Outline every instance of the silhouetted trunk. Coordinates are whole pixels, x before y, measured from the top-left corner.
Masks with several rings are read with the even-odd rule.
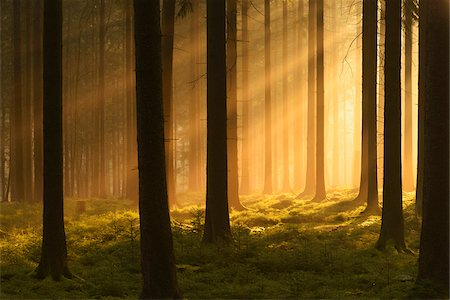
[[[21,22],[21,13],[20,8],[21,4],[20,0],[13,1],[13,24],[14,31],[13,35],[14,41],[14,100],[12,104],[11,111],[11,174],[12,178],[11,201],[24,201],[24,191],[23,187],[24,175],[22,153],[23,155],[23,129],[22,106],[22,79],[21,75],[22,63],[22,55]]]
[[[100,0],[99,15],[99,65],[98,74],[99,78],[98,103],[98,132],[99,154],[99,176],[98,180],[99,190],[99,197],[106,197],[106,167],[105,134],[104,122],[105,116],[105,36],[106,32],[105,11],[105,0]]]
[[[265,31],[264,35],[265,47],[264,45],[265,53],[265,90],[264,111],[265,141],[265,145],[264,149],[265,153],[265,168],[264,183],[263,194],[272,194],[272,131],[271,124],[272,120],[271,103],[271,84],[272,80],[271,75],[271,43],[270,14],[270,0],[265,0],[264,5],[265,9],[264,20],[264,25]]]
[[[405,19],[404,23],[405,41],[405,66],[404,81],[405,89],[404,124],[404,144],[403,177],[403,190],[408,192],[414,190],[413,167],[412,150],[413,152],[412,131],[412,88],[412,16],[412,0],[404,0],[404,11]]]
[[[360,190],[359,199],[368,203],[364,213],[374,214],[378,214],[380,211],[378,203],[377,166],[377,8],[377,0],[363,0],[363,60],[362,64],[363,76],[362,100],[363,112],[363,131],[367,136],[362,138],[366,144],[362,147],[366,153],[361,158],[365,160],[361,174],[361,185]],[[367,185],[364,188],[363,184]]]
[[[34,196],[36,201],[41,201],[43,196],[43,117],[42,80],[42,0],[35,1],[34,14],[34,22],[33,26],[34,31],[33,35],[34,43],[33,49],[34,61],[33,83],[34,89],[34,107],[33,105],[34,113]]]
[[[174,126],[173,87],[173,44],[174,34],[175,12],[175,0],[164,0],[162,10],[162,57],[163,79],[164,112],[166,158],[166,169],[168,193],[168,198],[170,206],[176,205],[176,182],[174,166],[174,143],[173,130]]]
[[[316,38],[317,48],[316,60],[317,72],[316,84],[317,88],[317,104],[316,108],[317,126],[316,155],[316,186],[314,200],[322,200],[326,198],[325,181],[324,158],[324,122],[325,124],[324,115],[324,44],[324,4],[323,0],[317,0],[316,4],[317,14],[317,34]]]
[[[307,118],[307,152],[306,179],[304,191],[297,196],[298,198],[313,194],[315,191],[316,169],[316,148],[316,141],[315,137],[316,131],[316,121],[315,117],[316,97],[316,45],[316,1],[312,0],[309,0],[308,23],[308,95]]]
[[[228,199],[230,207],[237,210],[241,210],[244,209],[239,200],[238,158],[237,127],[237,5],[236,0],[227,0],[227,39],[226,43],[227,49],[227,122],[227,136],[228,158]]]
[[[137,154],[136,121],[136,106],[134,90],[134,79],[133,42],[133,22],[132,18],[133,8],[133,0],[126,0],[126,5],[125,20],[126,24],[125,39],[125,52],[126,102],[127,148],[127,154],[126,159],[127,163],[126,182],[126,197],[136,203],[138,202],[138,187]]]
[[[240,192],[244,194],[248,194],[250,190],[249,181],[250,183],[249,156],[249,121],[250,117],[249,106],[250,101],[248,84],[249,84],[248,76],[249,74],[249,54],[248,19],[248,0],[241,0],[242,6],[242,145],[241,176]]]
[[[404,238],[404,224],[402,206],[402,183],[401,160],[401,87],[400,83],[401,49],[401,0],[391,0],[386,3],[386,40],[385,63],[385,103],[384,126],[385,137],[384,150],[384,173],[383,198],[382,221],[380,235],[375,247],[379,249],[384,249],[387,241],[393,240],[395,247],[399,252],[407,250]]]
[[[288,5],[287,0],[283,0],[283,23],[282,58],[282,76],[283,80],[282,83],[283,103],[282,107],[283,115],[283,121],[282,125],[283,131],[283,152],[282,156],[283,160],[282,177],[282,190],[286,192],[290,191],[289,172],[289,124],[290,122],[288,104],[289,99],[288,90],[288,47],[288,9]]]
[[[63,135],[62,120],[63,116],[62,99],[62,0],[44,0],[43,60],[43,75],[44,79],[43,88],[43,125],[44,133],[43,137],[44,181],[43,236],[41,258],[36,271],[38,278],[44,278],[50,274],[56,281],[62,276],[71,277],[67,264],[67,252],[64,225],[63,196]]]
[[[426,45],[426,52],[421,53],[420,76],[421,88],[423,88],[424,102],[424,129],[423,144],[424,158],[423,165],[424,169],[423,186],[423,214],[420,247],[418,281],[430,280],[442,287],[442,298],[448,298],[449,288],[449,190],[449,92],[448,86],[449,78],[449,4],[447,0],[420,1],[420,45]]]
[[[304,169],[304,136],[305,130],[303,125],[304,111],[304,100],[303,71],[306,60],[303,58],[296,68],[296,88],[295,92],[297,96],[294,105],[295,109],[294,110],[295,113],[294,120],[294,182],[293,186],[296,190],[300,188],[302,180],[302,173]],[[296,31],[297,38],[296,53],[297,57],[303,57],[303,45],[304,23],[303,19],[304,15],[303,8],[303,0],[299,0],[297,4],[297,22]]]
[[[208,243],[217,242],[221,240],[228,241],[231,237],[228,209],[227,170],[227,110],[226,55],[225,46],[226,42],[225,31],[225,0],[207,0],[207,72],[208,76],[207,81],[207,177],[206,200],[206,217],[203,241]]]
[[[201,182],[200,173],[202,169],[200,165],[201,158],[200,149],[201,149],[200,132],[200,94],[199,85],[200,85],[199,70],[199,0],[193,0],[192,7],[193,11],[191,15],[191,26],[190,30],[192,37],[193,48],[191,54],[191,60],[192,64],[191,71],[192,90],[190,94],[191,98],[191,102],[189,106],[189,125],[190,129],[189,140],[189,176],[188,180],[189,190],[194,191],[200,191]]]
[[[181,298],[177,284],[174,254],[167,195],[164,135],[162,62],[161,47],[160,12],[159,1],[134,0],[136,76],[136,92],[138,151],[139,181],[139,201],[141,244],[141,268],[143,279],[141,299],[160,298]]]

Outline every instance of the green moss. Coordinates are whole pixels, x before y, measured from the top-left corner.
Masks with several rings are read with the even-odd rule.
[[[269,197],[250,195],[241,199],[248,209],[242,212],[232,211],[230,217],[232,224],[233,241],[231,245],[203,245],[201,241],[204,218],[204,206],[200,202],[203,196],[199,194],[180,195],[181,206],[172,211],[172,223],[179,284],[184,296],[195,299],[224,298],[305,298],[309,299],[326,298],[414,298],[425,295],[438,297],[427,285],[417,288],[412,280],[416,277],[416,256],[398,254],[391,249],[383,253],[373,250],[379,232],[380,216],[364,217],[359,214],[365,208],[350,200],[355,196],[354,191],[340,191],[332,193],[328,200],[318,203],[306,199],[296,200],[294,194],[277,195]],[[76,277],[55,282],[48,278],[42,281],[29,276],[38,264],[41,240],[41,206],[34,204],[0,203],[0,236],[1,298],[137,298],[140,292],[139,237],[138,213],[132,203],[121,199],[103,200],[95,199],[86,201],[86,212],[78,216],[76,210],[76,199],[67,199],[66,204],[66,229],[68,249],[69,267]],[[418,253],[420,222],[414,215],[414,200],[412,195],[406,193],[404,198],[406,239],[410,248]]]

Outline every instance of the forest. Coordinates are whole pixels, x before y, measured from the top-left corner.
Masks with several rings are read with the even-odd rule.
[[[445,299],[449,299],[449,0],[32,0],[0,0],[0,299]]]

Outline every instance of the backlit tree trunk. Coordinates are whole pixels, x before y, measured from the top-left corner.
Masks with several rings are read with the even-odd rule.
[[[264,35],[265,47],[264,45],[265,53],[265,90],[264,111],[265,141],[265,156],[264,183],[263,194],[272,194],[272,128],[271,123],[272,123],[271,100],[271,84],[272,80],[271,71],[271,40],[270,17],[270,0],[265,0],[264,5],[265,10],[264,17],[264,25],[265,31]]]

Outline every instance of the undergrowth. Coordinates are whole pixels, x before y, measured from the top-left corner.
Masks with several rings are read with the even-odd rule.
[[[414,293],[414,281],[417,270],[417,255],[397,254],[391,246],[386,252],[379,252],[373,247],[378,237],[380,222],[380,216],[367,217],[360,215],[365,207],[351,200],[356,195],[349,191],[329,193],[329,199],[319,203],[304,199],[295,199],[295,195],[287,194],[265,197],[258,195],[242,197],[242,202],[248,209],[242,212],[232,211],[230,216],[234,241],[228,246],[223,245],[209,246],[201,243],[204,218],[204,206],[196,204],[199,195],[183,195],[183,206],[172,210],[172,225],[179,284],[184,297],[193,299],[232,298],[406,298],[416,297],[424,290]],[[1,298],[138,298],[141,281],[139,262],[139,216],[133,204],[121,199],[91,199],[86,201],[86,211],[81,214],[77,213],[76,206],[77,199],[67,199],[66,204],[66,230],[69,267],[76,277],[55,282],[50,279],[38,280],[31,275],[39,260],[42,227],[41,222],[41,206],[37,204],[2,203],[0,207]],[[414,200],[412,194],[404,194],[406,241],[412,251],[418,254],[420,221],[413,214]]]

